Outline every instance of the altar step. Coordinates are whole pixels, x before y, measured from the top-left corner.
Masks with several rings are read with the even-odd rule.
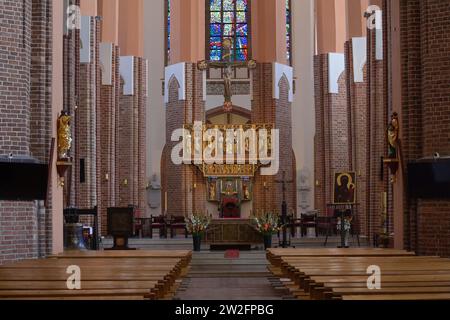
[[[161,239],[157,236],[151,239],[149,238],[133,238],[129,239],[129,247],[146,250],[192,250],[192,237],[186,238],[181,235],[172,239]],[[291,245],[297,248],[324,248],[325,237],[305,237],[303,238],[295,238],[291,239]],[[329,237],[327,247],[332,248],[337,246],[340,242],[340,237],[334,236],[333,237]],[[112,238],[107,237],[107,238],[102,239],[102,247],[107,248],[112,247],[113,243]],[[368,243],[366,237],[361,237],[360,240],[361,247],[367,247]],[[358,246],[356,237],[350,238],[350,246],[354,247]],[[253,246],[250,252],[257,251],[263,251],[262,245],[257,246]],[[278,246],[278,239],[275,235],[273,239],[273,245],[274,247]],[[209,245],[205,244],[202,244],[202,250],[209,251]],[[219,255],[222,254],[219,250]]]

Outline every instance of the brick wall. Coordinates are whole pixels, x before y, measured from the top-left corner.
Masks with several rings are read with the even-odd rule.
[[[10,154],[34,157],[42,161],[47,161],[49,152],[52,126],[51,121],[51,33],[52,28],[51,21],[51,1],[28,0],[23,2],[0,0],[0,7],[0,149],[0,155]],[[8,263],[27,258],[34,258],[48,254],[51,246],[51,208],[44,209],[41,202],[29,202],[0,201],[0,264]]]
[[[450,3],[446,1],[434,0],[424,1],[414,0],[408,1],[402,0],[400,4],[401,12],[402,87],[402,146],[403,164],[406,171],[406,165],[409,161],[432,156],[434,152],[438,152],[443,156],[450,156],[450,97],[448,93],[448,85],[450,81],[450,67],[448,58],[450,34],[446,31],[450,21]],[[417,200],[409,199],[405,190],[405,245],[420,254],[450,256],[450,201],[440,200]]]

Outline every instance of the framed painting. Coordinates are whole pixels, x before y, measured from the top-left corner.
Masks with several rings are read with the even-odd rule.
[[[356,172],[335,172],[334,175],[333,200],[333,204],[356,204]]]

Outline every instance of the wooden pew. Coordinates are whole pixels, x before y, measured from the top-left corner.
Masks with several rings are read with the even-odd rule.
[[[353,257],[383,257],[396,256],[394,257],[403,256],[415,256],[415,253],[402,250],[370,248],[350,248],[345,250],[334,248],[308,249],[292,249],[277,248],[273,249],[268,249],[266,253],[268,261],[273,265],[278,267],[281,262],[281,257]]]
[[[425,299],[447,299],[447,295],[450,294],[450,260],[436,257],[417,257],[412,253],[399,250],[365,249],[313,249],[309,250],[293,249],[271,249],[266,253],[272,264],[269,269],[274,273],[290,279],[289,286],[296,285],[299,289],[293,289],[300,297],[302,291],[313,299],[375,300],[402,299],[420,300]],[[378,265],[381,269],[381,290],[371,290],[367,288],[367,268],[371,265]]]
[[[174,251],[126,251],[84,252],[71,252],[58,255],[45,259],[29,260],[10,265],[0,266],[0,299],[29,299],[88,300],[105,299],[109,300],[118,299],[124,300],[157,299],[164,298],[173,291],[174,286],[180,282],[179,278],[186,274],[186,270],[192,258],[192,252],[183,250]],[[67,267],[73,265],[80,266],[81,275],[81,290],[68,290],[66,282],[70,274],[67,273]]]

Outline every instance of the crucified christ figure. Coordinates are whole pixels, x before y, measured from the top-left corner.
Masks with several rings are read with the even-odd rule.
[[[228,38],[224,38],[222,45],[222,61],[207,61],[205,60],[198,62],[198,69],[203,71],[212,68],[219,68],[224,70],[223,74],[224,82],[224,109],[227,113],[232,111],[232,82],[233,68],[246,67],[251,70],[256,68],[256,60],[242,61],[233,61],[232,50],[232,41]]]

